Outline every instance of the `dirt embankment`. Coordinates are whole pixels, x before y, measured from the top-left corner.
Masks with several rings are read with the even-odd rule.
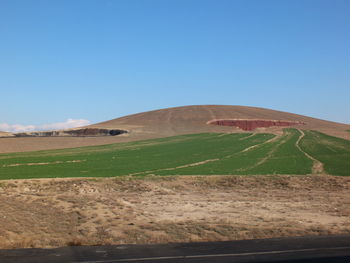
[[[230,119],[222,119],[216,120],[217,119],[207,122],[207,124],[223,126],[236,127],[246,131],[252,131],[258,128],[280,127],[287,127],[299,125],[305,125],[305,123],[293,121],[270,120],[246,120],[242,119],[238,120]]]
[[[52,179],[9,181],[0,181],[0,248],[39,247],[49,247],[71,245],[86,245],[140,243],[152,243],[210,241],[327,234],[350,234],[350,178],[325,176],[194,176],[176,177],[147,177],[143,179],[132,177],[93,179]]]

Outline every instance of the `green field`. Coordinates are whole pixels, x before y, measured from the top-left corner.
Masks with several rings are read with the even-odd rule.
[[[235,134],[217,134],[211,133],[186,135],[143,141],[81,148],[8,154],[0,154],[0,179],[44,178],[61,177],[100,177],[130,175],[220,175],[255,175],[278,174],[291,174],[302,175],[311,173],[313,162],[303,151],[322,162],[327,173],[335,175],[350,175],[350,141],[337,138],[311,131],[305,133],[305,137],[298,142],[301,150],[295,145],[302,133],[296,129],[285,129],[282,136],[277,136],[270,134],[251,134],[247,133]]]

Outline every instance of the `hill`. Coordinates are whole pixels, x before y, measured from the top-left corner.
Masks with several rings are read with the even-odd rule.
[[[253,107],[239,106],[211,105],[200,105],[198,106],[189,106],[170,108],[140,113],[127,116],[91,125],[83,128],[115,129],[119,129],[128,131],[128,133],[116,136],[102,136],[94,137],[90,136],[82,137],[60,137],[0,138],[1,144],[0,153],[55,149],[69,148],[134,141],[172,136],[187,134],[212,132],[225,133],[240,133],[245,131],[237,127],[208,124],[208,122],[215,120],[231,120],[278,121],[297,122],[301,124],[295,127],[305,130],[314,130],[341,138],[350,139],[350,125],[342,124],[299,115],[285,112]],[[259,133],[266,133],[281,134],[283,127],[274,126],[258,128],[250,132]]]
[[[240,106],[214,105],[199,105],[197,106],[187,106],[163,109],[135,114],[92,125],[92,127],[107,128],[118,128],[129,130],[133,133],[155,134],[165,136],[169,136],[192,133],[213,132],[243,132],[239,128],[208,125],[206,122],[217,119],[234,119],[257,120],[275,120],[301,122],[305,124],[300,128],[308,130],[316,130],[331,135],[350,139],[350,134],[346,132],[350,125],[342,124],[290,113],[267,109],[254,107]],[[263,129],[263,132],[276,132],[276,127],[269,129]]]

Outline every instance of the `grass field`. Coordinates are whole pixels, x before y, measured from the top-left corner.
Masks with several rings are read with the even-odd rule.
[[[302,134],[298,129],[285,129],[283,135],[240,133],[242,134],[198,134],[186,135],[136,142],[70,149],[6,154],[0,154],[0,179],[44,178],[61,177],[102,177],[128,175],[211,175],[218,174],[227,175],[231,174],[236,175],[301,174],[311,174],[313,162],[303,151],[323,163],[327,173],[335,175],[350,175],[350,141],[337,138],[311,131],[305,131],[305,135],[299,142],[300,150],[296,145]]]

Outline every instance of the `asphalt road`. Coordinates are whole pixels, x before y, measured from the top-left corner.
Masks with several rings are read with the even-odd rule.
[[[0,263],[42,263],[46,262],[55,263],[59,262],[84,263],[105,263],[109,262],[122,263],[181,263],[198,262],[202,263],[255,262],[282,262],[299,263],[303,262],[332,263],[346,263],[350,262],[350,235],[344,236],[327,236],[283,238],[252,240],[217,242],[193,243],[170,244],[156,245],[129,245],[65,247],[53,249],[28,249],[0,250]]]

